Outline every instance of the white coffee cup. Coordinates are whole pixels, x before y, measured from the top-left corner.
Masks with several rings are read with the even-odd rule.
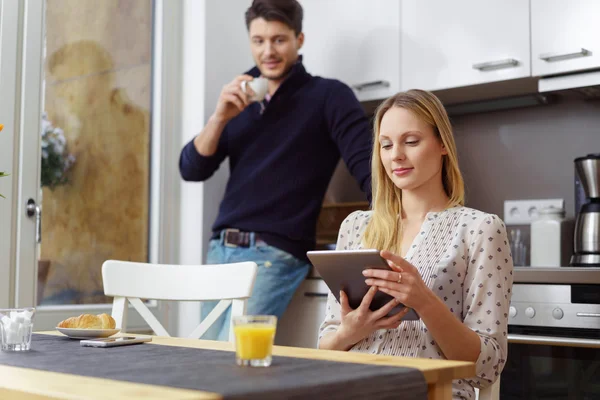
[[[255,101],[259,102],[263,100],[267,94],[268,86],[268,80],[265,78],[259,77],[254,79],[251,81],[241,81],[241,87],[242,91],[248,95],[251,101]],[[251,89],[248,92],[248,86]]]

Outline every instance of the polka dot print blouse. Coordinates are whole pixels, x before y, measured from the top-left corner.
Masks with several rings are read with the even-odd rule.
[[[513,264],[504,224],[499,217],[466,207],[453,207],[440,212],[428,213],[406,256],[407,260],[417,267],[426,285],[444,301],[450,311],[480,336],[481,352],[476,364],[476,376],[466,380],[454,380],[453,385],[453,399],[475,399],[473,387],[483,388],[492,384],[502,372],[507,356],[507,332],[508,312],[513,281]],[[387,355],[427,358],[445,358],[433,337],[429,333],[426,326],[420,321],[403,321],[397,329],[376,331],[370,336],[357,343],[350,351]],[[361,238],[371,217],[371,212],[358,211],[349,215],[341,225],[336,248],[340,250],[362,249]],[[336,330],[340,323],[340,305],[330,292],[327,303],[327,315],[320,328],[319,339],[327,332]]]

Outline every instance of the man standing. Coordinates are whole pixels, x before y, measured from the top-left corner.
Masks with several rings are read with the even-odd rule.
[[[214,173],[225,158],[229,157],[230,175],[209,246],[207,264],[255,261],[259,269],[252,296],[248,303],[248,314],[282,315],[297,288],[311,269],[305,252],[314,248],[316,223],[327,187],[341,155],[351,173],[370,199],[370,172],[371,132],[368,119],[351,89],[339,81],[313,76],[306,72],[299,53],[304,41],[302,30],[303,7],[295,0],[254,0],[245,15],[255,67],[223,87],[214,112],[201,133],[183,148],[180,159],[180,174],[185,181],[204,181]],[[253,102],[241,84],[259,77],[268,79],[268,93],[262,102]],[[203,338],[227,340],[229,327],[224,321],[229,319],[227,314],[216,322]],[[215,304],[202,303],[202,313],[204,318]]]

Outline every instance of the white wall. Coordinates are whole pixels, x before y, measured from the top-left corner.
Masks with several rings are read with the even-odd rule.
[[[251,59],[244,19],[244,13],[251,0],[208,0],[204,1],[192,0],[184,0],[183,40],[182,113],[182,147],[201,131],[206,121],[213,111],[222,86],[253,65]],[[228,169],[226,161],[212,178],[204,183],[183,183],[181,191],[180,264],[200,264],[204,262],[206,247],[228,177]],[[179,308],[179,321],[176,335],[187,336],[200,322],[200,303],[180,303]]]
[[[254,65],[249,48],[249,41],[245,23],[245,12],[252,0],[229,0],[225,2],[217,0],[207,0],[206,5],[206,78],[204,112],[206,121],[213,112],[222,88],[227,83],[250,68]],[[229,167],[227,159],[215,174],[204,185],[204,203],[203,208],[205,221],[203,234],[206,242],[212,233],[212,225],[217,216],[218,208],[224,193],[229,173]]]
[[[205,1],[184,0],[182,57],[183,61],[182,82],[182,108],[181,112],[182,124],[181,143],[182,147],[197,134],[204,121],[204,100],[205,82],[204,78],[205,64],[205,27],[203,22],[205,18]],[[202,210],[204,189],[202,184],[183,183],[181,187],[181,201],[180,246],[179,263],[184,264],[201,264],[203,244],[201,233],[203,224]],[[180,302],[179,307],[179,321],[176,336],[187,336],[197,325],[199,321],[199,304]]]

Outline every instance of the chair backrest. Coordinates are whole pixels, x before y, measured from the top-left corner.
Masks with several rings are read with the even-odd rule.
[[[476,391],[476,400],[500,400],[500,378],[498,378],[494,384],[482,390]]]
[[[258,269],[257,264],[253,262],[246,262],[212,265],[165,265],[109,260],[102,265],[102,273],[105,296],[114,297],[112,315],[120,329],[126,331],[126,322],[127,300],[136,309],[158,336],[170,336],[163,326],[140,299],[183,301],[196,301],[221,300],[211,312],[188,337],[199,339],[231,304],[232,309],[231,317],[245,314],[247,300],[251,295]],[[230,340],[233,340],[233,329],[230,329]]]

